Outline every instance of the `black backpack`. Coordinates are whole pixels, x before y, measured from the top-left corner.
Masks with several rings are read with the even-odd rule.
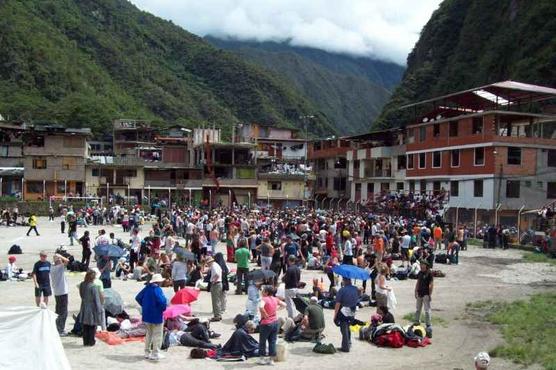
[[[446,254],[444,253],[440,253],[435,256],[435,262],[437,263],[446,264],[448,260],[448,258]]]
[[[15,244],[10,247],[8,254],[23,254],[21,247],[19,245],[15,245]]]

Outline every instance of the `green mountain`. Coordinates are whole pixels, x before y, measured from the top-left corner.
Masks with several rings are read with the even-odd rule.
[[[189,126],[211,123],[223,128],[225,135],[235,122],[257,122],[287,127],[300,126],[300,115],[313,114],[317,116],[309,129],[314,135],[326,135],[335,132],[328,119],[307,99],[276,77],[259,67],[245,62],[231,53],[217,49],[202,39],[169,22],[141,11],[126,0],[2,0],[0,6],[0,113],[13,119],[18,118],[30,121],[52,121],[75,127],[90,127],[97,133],[107,131],[113,118],[124,117],[152,119],[155,123],[179,123]]]
[[[521,1],[515,0],[445,0],[435,12],[423,29],[419,39],[407,60],[407,67],[401,83],[396,89],[375,123],[375,127],[391,127],[405,124],[409,113],[397,109],[402,105],[453,92],[509,79],[530,83],[556,87],[556,2],[552,0]]]
[[[390,96],[390,90],[399,83],[404,68],[396,64],[360,57],[354,57],[311,48],[290,46],[289,43],[240,41],[231,39],[224,40],[211,37],[205,37],[209,42],[218,47],[233,51],[242,58],[275,73],[279,77],[284,79],[305,96],[328,117],[341,134],[353,134],[366,132]]]

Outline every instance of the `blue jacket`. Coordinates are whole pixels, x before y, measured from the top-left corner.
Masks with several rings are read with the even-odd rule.
[[[163,323],[163,313],[167,305],[167,300],[161,288],[155,284],[148,284],[138,294],[135,299],[141,306],[142,310],[142,319],[144,323],[159,324]]]

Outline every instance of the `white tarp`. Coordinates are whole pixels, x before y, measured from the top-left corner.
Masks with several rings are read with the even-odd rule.
[[[34,307],[0,307],[0,369],[25,369],[48,370],[71,370],[55,325],[56,314],[50,310]]]

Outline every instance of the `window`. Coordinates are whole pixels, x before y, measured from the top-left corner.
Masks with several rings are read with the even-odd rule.
[[[442,153],[441,151],[437,151],[432,153],[432,167],[435,168],[440,168],[441,166],[441,161]]]
[[[474,197],[483,197],[483,180],[474,180]]]
[[[355,170],[360,168],[360,160],[354,160],[353,163],[353,169]]]
[[[414,155],[412,154],[408,154],[407,157],[407,169],[413,169],[414,167]]]
[[[91,172],[91,174],[93,177],[97,177],[100,176],[100,170],[97,168],[93,168]]]
[[[450,122],[449,123],[449,136],[452,137],[458,136],[458,127],[459,121],[452,121]]]
[[[374,193],[374,183],[368,183],[367,186],[367,194],[371,194]]]
[[[46,159],[42,158],[34,158],[33,161],[33,169],[46,169],[47,167],[47,163]]]
[[[426,153],[420,153],[419,156],[419,169],[426,168]]]
[[[474,153],[474,165],[477,166],[481,166],[485,164],[484,151],[484,147],[479,147],[481,148],[475,148]]]
[[[26,184],[26,189],[27,193],[39,194],[43,193],[43,183],[40,181],[27,181]]]
[[[441,184],[440,181],[434,181],[433,184],[433,192],[436,193],[440,192],[441,188]]]
[[[506,181],[506,197],[509,198],[519,198],[520,196],[520,181],[508,181],[510,180]]]
[[[396,185],[397,190],[399,191],[403,191],[404,189],[404,183],[402,182],[397,182]]]
[[[357,193],[361,192],[361,185],[360,183],[356,183],[355,186],[355,192]]]
[[[510,165],[521,165],[521,148],[519,147],[508,147],[507,162]]]
[[[547,198],[550,199],[555,199],[556,197],[556,182],[547,182]]]
[[[458,197],[459,195],[459,181],[451,181],[450,184],[450,196]]]
[[[66,190],[69,189],[69,184],[63,181],[58,181],[56,184],[56,192],[59,194],[63,194],[68,191]],[[68,186],[66,189],[66,183]]]
[[[9,150],[9,146],[7,145],[3,145],[1,146],[0,147],[0,157],[8,157]]]
[[[433,126],[433,135],[434,137],[438,137],[440,134],[440,125],[439,123],[435,123]]]
[[[27,144],[28,146],[37,147],[44,147],[44,136],[39,135],[37,136],[32,136],[29,140]]]
[[[341,178],[335,177],[334,179],[333,186],[333,190],[343,192],[341,191],[345,191],[346,187],[346,178]]]
[[[483,118],[482,116],[480,117],[474,117],[472,121],[472,134],[481,134],[483,131]]]
[[[426,127],[424,126],[419,128],[419,140],[420,142],[424,142],[426,139]]]
[[[79,148],[83,146],[84,146],[83,142],[81,137],[71,136],[64,136],[63,141],[63,143],[64,147],[69,148]]]
[[[397,159],[397,169],[400,170],[405,170],[407,166],[406,163],[407,157],[404,155],[399,155]]]
[[[127,177],[136,177],[137,175],[137,170],[133,169],[126,169],[128,170],[124,170],[122,176]]]
[[[384,183],[381,183],[381,192],[389,192],[390,188],[390,183],[386,182],[382,182]]]
[[[268,189],[272,190],[276,190],[278,191],[282,190],[282,183],[279,181],[269,181],[268,184]]]
[[[334,166],[335,169],[345,169],[347,165],[347,161],[346,158],[340,157],[335,161]]]
[[[451,167],[459,167],[460,165],[460,150],[458,149],[454,150],[451,150]]]
[[[427,188],[426,190],[426,180],[420,180],[420,190],[422,193],[426,192]]]
[[[413,193],[415,192],[415,180],[410,180],[409,183],[409,191]]]
[[[547,166],[550,167],[556,167],[556,150],[548,150]]]
[[[62,159],[62,169],[65,170],[71,170],[75,168],[76,164],[76,159],[71,157],[66,157]]]

